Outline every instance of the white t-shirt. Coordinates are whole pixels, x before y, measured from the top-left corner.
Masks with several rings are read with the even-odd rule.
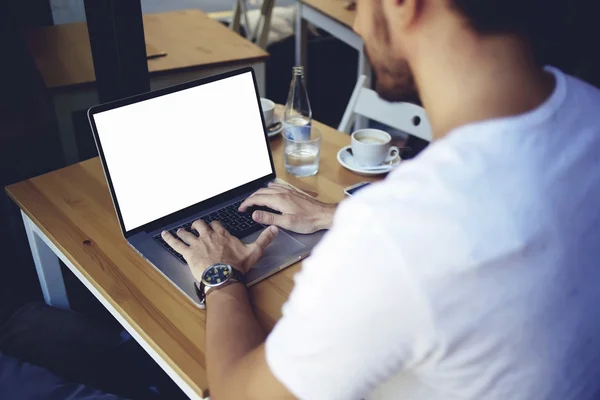
[[[487,400],[587,400],[600,399],[600,91],[551,67],[547,69],[556,76],[556,89],[550,98],[536,110],[522,115],[465,125],[430,146],[417,159],[403,164],[383,182],[372,186],[340,205],[333,227],[296,277],[296,285],[278,323],[266,343],[267,362],[275,376],[299,398],[312,400],[357,399],[440,400],[466,399]]]

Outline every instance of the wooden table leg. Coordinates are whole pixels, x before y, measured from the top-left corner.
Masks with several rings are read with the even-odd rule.
[[[26,214],[22,211],[22,216],[30,247],[36,268],[42,290],[46,303],[52,306],[65,309],[70,308],[69,302],[58,257],[38,233],[36,226]]]

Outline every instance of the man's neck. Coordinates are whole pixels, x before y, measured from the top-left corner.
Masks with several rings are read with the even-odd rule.
[[[444,43],[440,43],[440,51],[421,59],[414,67],[415,76],[424,106],[427,111],[435,139],[442,138],[454,129],[469,123],[520,114],[533,110],[543,103],[551,94],[555,86],[554,78],[536,65],[527,45],[515,37],[501,36],[478,38],[468,35],[464,37],[447,37]],[[456,36],[465,35],[463,31]],[[455,44],[460,42],[460,48]]]

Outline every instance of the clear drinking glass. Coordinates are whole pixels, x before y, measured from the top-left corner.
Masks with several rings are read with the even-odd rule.
[[[285,168],[288,173],[298,177],[306,177],[316,175],[319,169],[319,162],[322,133],[318,128],[311,126],[310,131],[310,136],[304,140],[297,140],[283,135],[284,145],[284,158]]]

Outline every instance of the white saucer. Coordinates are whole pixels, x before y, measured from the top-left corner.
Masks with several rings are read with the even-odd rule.
[[[360,166],[356,164],[354,158],[348,151],[352,146],[346,146],[339,151],[337,155],[337,159],[340,164],[345,168],[351,171],[361,175],[368,176],[374,176],[388,173],[391,171],[401,163],[401,158],[397,157],[392,164],[387,165],[383,165],[377,168],[369,167],[365,168]]]
[[[272,138],[280,134],[283,130],[283,124],[281,120],[278,116],[274,116],[272,124],[277,123],[281,123],[281,126],[275,131],[269,132],[267,133],[269,138]]]

